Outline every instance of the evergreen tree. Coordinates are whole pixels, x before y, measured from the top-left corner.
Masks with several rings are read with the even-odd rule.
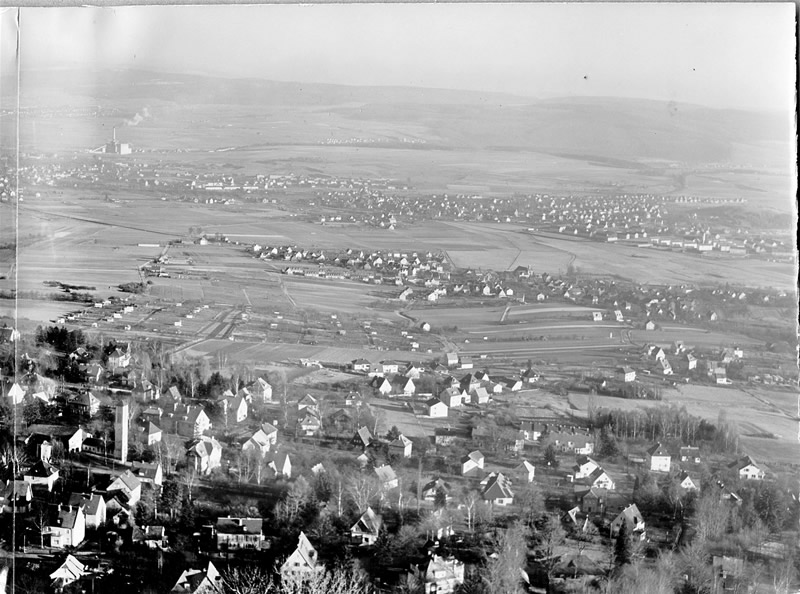
[[[544,460],[549,467],[556,469],[559,467],[559,463],[556,450],[552,443],[546,447],[544,454]]]
[[[632,546],[630,530],[627,521],[622,521],[616,540],[614,552],[615,552],[615,562],[618,567],[629,564],[631,562],[632,554]]]

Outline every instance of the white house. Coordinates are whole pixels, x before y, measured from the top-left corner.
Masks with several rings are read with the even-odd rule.
[[[437,398],[430,398],[426,403],[428,410],[428,416],[431,418],[446,418],[448,415],[448,406]]]
[[[671,463],[671,456],[659,442],[647,449],[647,459],[649,470],[651,471],[668,473],[670,471]]]

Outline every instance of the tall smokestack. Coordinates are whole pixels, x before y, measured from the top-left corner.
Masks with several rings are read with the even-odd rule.
[[[112,129],[112,141],[115,142],[116,142],[116,129],[114,126]]]

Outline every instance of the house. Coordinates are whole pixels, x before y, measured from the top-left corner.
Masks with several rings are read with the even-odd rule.
[[[322,427],[321,421],[316,415],[311,412],[309,412],[299,419],[297,424],[300,434],[304,436],[314,436],[318,434]]]
[[[560,432],[552,432],[548,433],[544,441],[545,445],[552,445],[557,449],[565,453],[573,453],[579,455],[591,455],[594,451],[594,443],[592,437],[586,434],[558,431]]]
[[[181,404],[172,407],[172,411],[169,418],[173,422],[176,433],[184,437],[198,437],[203,435],[210,430],[212,425],[210,419],[201,406],[193,405],[186,406]]]
[[[521,460],[523,461],[514,468],[514,473],[520,482],[524,483],[528,483],[533,482],[535,474],[535,467],[531,463],[526,460]]]
[[[319,411],[319,406],[318,401],[314,397],[309,394],[307,394],[297,402],[297,409],[298,413],[305,411],[307,413],[313,413],[318,415]]]
[[[658,360],[658,362],[664,375],[672,375],[673,371],[671,365],[665,356],[664,358]]]
[[[352,361],[351,364],[353,371],[367,373],[369,373],[371,366],[370,362],[368,360],[361,358]]]
[[[328,417],[325,424],[329,432],[343,433],[353,429],[353,418],[350,412],[343,408],[339,408],[331,414]],[[350,404],[346,406],[353,406],[353,400],[350,400]]]
[[[263,402],[272,402],[272,397],[273,389],[271,385],[264,379],[259,377],[252,385],[253,391],[258,399]]]
[[[82,506],[84,511],[86,528],[91,529],[96,529],[104,525],[106,521],[106,503],[104,498],[98,493],[72,493],[68,502],[69,505],[76,506]]]
[[[689,475],[689,473],[685,471],[682,471],[677,478],[680,488],[686,492],[691,491],[699,491],[699,483]]]
[[[399,483],[399,480],[394,470],[388,465],[382,465],[373,469],[379,482],[384,490],[390,490],[398,487]]]
[[[291,478],[292,470],[292,464],[289,456],[287,452],[273,452],[265,454],[266,470],[266,474],[267,478]]]
[[[189,442],[186,455],[188,465],[201,474],[208,475],[216,468],[220,467],[221,463],[222,446],[215,438],[207,436],[202,436]]]
[[[22,403],[25,395],[27,391],[18,384],[19,383],[14,383],[6,395],[11,405],[17,405]]]
[[[728,465],[728,468],[736,470],[739,478],[745,480],[763,480],[765,477],[765,472],[754,462],[750,456],[745,456]]]
[[[412,442],[401,433],[397,438],[388,444],[388,450],[390,455],[392,455],[403,458],[410,458],[412,451]]]
[[[50,547],[54,548],[77,547],[85,538],[86,524],[84,511],[82,506],[64,505],[57,505],[51,507],[47,525],[44,529],[43,535],[48,537]]]
[[[601,321],[603,320],[603,316],[602,312],[598,311],[593,311],[592,314],[592,320],[596,322]]]
[[[366,426],[361,426],[355,433],[352,440],[353,445],[366,449],[371,445],[373,438],[372,434]]]
[[[262,456],[268,452],[274,443],[269,437],[263,428],[259,428],[242,446],[242,451],[246,453],[251,452],[256,454]]]
[[[691,446],[680,447],[680,461],[689,463],[693,464],[697,464],[701,463],[700,451],[699,447]]]
[[[631,382],[635,381],[636,377],[636,371],[632,368],[628,366],[617,367],[617,374],[623,382]]]
[[[268,544],[263,533],[263,519],[259,518],[239,517],[232,517],[218,517],[212,529],[212,534],[216,541],[217,550],[227,552],[238,550],[259,550],[267,548]]]
[[[628,534],[633,535],[638,539],[643,540],[645,536],[645,523],[642,515],[635,504],[630,504],[619,513],[611,523],[610,528],[610,532],[612,539],[618,535],[623,523],[627,524],[628,530]]]
[[[405,383],[403,387],[403,391],[404,395],[409,396],[413,395],[415,393],[416,389],[413,379],[409,378]]]
[[[615,483],[607,473],[600,467],[598,467],[591,472],[589,476],[584,478],[580,481],[582,484],[591,488],[611,490],[615,490]]]
[[[573,477],[575,481],[585,478],[590,476],[595,469],[600,468],[599,464],[591,458],[587,456],[582,455],[577,457],[576,463],[573,467]]]
[[[645,330],[649,331],[653,331],[656,329],[656,325],[654,321],[650,320],[648,320],[645,325]]]
[[[428,410],[428,416],[431,418],[446,418],[448,415],[448,406],[438,398],[430,398],[426,403]]]
[[[591,488],[582,490],[575,492],[580,502],[581,511],[586,514],[602,514],[606,507],[608,495],[608,491],[604,489]]]
[[[188,569],[183,571],[175,585],[169,592],[172,594],[216,594],[219,590],[219,582],[221,577],[218,571],[210,560],[206,569]]]
[[[245,420],[248,414],[248,406],[246,398],[242,395],[236,395],[234,396],[229,396],[222,401],[223,412],[227,421],[239,423]]]
[[[163,484],[163,470],[161,464],[157,462],[150,463],[146,462],[141,462],[133,461],[131,469],[132,473],[144,484],[148,484],[159,487]]]
[[[0,482],[0,503],[2,503],[2,512],[7,513],[12,513],[16,510],[19,513],[26,513],[29,509],[30,504],[33,498],[32,486],[30,482],[23,480],[8,479],[5,483]]]
[[[479,474],[484,467],[484,456],[481,452],[476,450],[461,458],[462,474],[463,476]]]
[[[151,446],[161,441],[163,433],[159,427],[152,422],[148,421],[146,427],[141,428],[139,434],[139,438],[142,443],[147,446]]]
[[[458,365],[459,359],[457,352],[447,352],[446,355],[447,367],[454,367]]]
[[[486,404],[490,401],[490,396],[485,387],[481,386],[473,391],[471,395],[471,403],[477,405]]]
[[[521,423],[520,429],[523,433],[526,440],[533,441],[538,441],[541,437],[546,427],[543,423],[539,422],[525,421]]]
[[[523,381],[519,378],[506,378],[502,380],[503,386],[513,392],[521,390],[523,387]]]
[[[152,525],[141,526],[134,526],[131,535],[131,539],[134,544],[138,544],[152,550],[164,550],[168,545],[168,540],[164,526]]]
[[[467,392],[463,389],[455,386],[452,386],[439,393],[439,398],[448,408],[456,408],[462,406],[465,400],[468,396]]]
[[[23,480],[28,482],[33,486],[37,485],[46,487],[49,493],[52,491],[54,483],[59,477],[59,469],[44,460],[40,460],[30,468],[23,476]]]
[[[379,369],[381,374],[385,376],[389,374],[397,374],[399,371],[399,366],[397,362],[393,361],[381,361],[379,365]]]
[[[380,394],[385,396],[391,394],[392,390],[392,386],[390,381],[384,377],[377,387],[377,389]]]
[[[450,499],[451,485],[442,479],[437,477],[424,485],[421,490],[421,496],[425,501],[434,502],[436,498],[436,494],[441,490],[445,495],[445,499]]]
[[[26,445],[29,441],[43,438],[51,441],[58,439],[62,444],[67,452],[81,451],[83,443],[86,437],[81,427],[65,425],[35,424],[28,427],[29,435],[26,441]]]
[[[83,417],[92,417],[98,413],[100,408],[100,401],[91,391],[75,395],[69,398],[67,402],[67,407],[73,415]]]
[[[461,429],[445,427],[434,428],[434,441],[435,445],[452,445],[459,439],[465,440],[470,438],[470,432]]]
[[[351,527],[350,534],[353,542],[361,546],[368,546],[373,544],[377,541],[382,523],[382,518],[375,513],[371,507],[367,507],[366,511],[362,514],[356,523]]]
[[[493,505],[506,506],[513,503],[513,492],[511,488],[510,480],[501,473],[492,473],[480,483],[483,487],[482,496],[484,500]]]
[[[292,552],[280,568],[281,579],[285,581],[301,579],[306,576],[316,573],[324,569],[324,566],[318,565],[318,558],[316,549],[310,543],[304,532],[301,531],[296,549]]]
[[[697,360],[695,356],[690,353],[686,353],[686,358],[689,370],[693,370],[696,369],[697,365]]]
[[[135,474],[130,470],[126,470],[112,481],[107,488],[108,495],[122,495],[127,503],[131,506],[137,503],[141,497],[141,482]]]
[[[49,576],[52,587],[57,591],[61,591],[69,585],[77,581],[87,573],[85,565],[79,561],[69,553],[62,564],[54,571]]]
[[[444,558],[434,554],[428,562],[427,566],[424,570],[420,567],[412,568],[412,573],[423,586],[423,590],[424,594],[453,594],[460,585],[464,583],[464,563],[454,558]]]
[[[107,368],[113,373],[115,373],[130,366],[131,360],[130,348],[125,349],[118,347],[113,350],[113,352],[108,355],[107,364]]]
[[[671,457],[669,453],[660,443],[656,443],[646,450],[647,458],[647,463],[650,471],[661,472],[669,472],[671,464]]]

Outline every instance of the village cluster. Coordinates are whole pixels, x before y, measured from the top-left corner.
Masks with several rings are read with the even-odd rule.
[[[353,360],[348,367],[352,380],[337,390],[323,384],[305,390],[287,389],[286,378],[247,377],[198,377],[172,368],[176,383],[162,389],[163,368],[153,377],[131,344],[92,345],[80,334],[52,327],[36,336],[40,347],[62,348],[82,343],[61,357],[84,372],[84,381],[67,385],[45,376],[44,365],[26,354],[19,382],[3,384],[3,418],[21,430],[3,449],[2,509],[18,522],[16,532],[3,534],[7,545],[36,554],[36,563],[46,568],[53,588],[113,582],[108,552],[129,550],[165,556],[191,542],[203,552],[173,576],[170,592],[203,592],[220,574],[220,562],[273,559],[284,583],[324,572],[332,541],[348,547],[354,559],[367,559],[400,529],[409,510],[428,528],[428,543],[418,552],[414,547],[402,558],[414,562],[387,575],[364,562],[361,571],[379,592],[414,579],[425,592],[456,592],[474,570],[459,547],[502,517],[527,517],[541,538],[555,538],[561,552],[557,556],[539,539],[534,562],[554,585],[604,576],[607,568],[582,556],[582,546],[626,541],[654,551],[677,541],[696,523],[687,513],[702,499],[724,508],[755,504],[756,516],[771,521],[754,497],[767,492],[787,506],[777,523],[798,515],[797,492],[780,492],[769,467],[719,440],[723,427],[696,429],[697,423],[680,412],[673,431],[653,417],[642,421],[641,436],[630,440],[600,421],[555,417],[518,418],[509,407],[520,394],[546,386],[546,376],[530,365],[514,374],[498,374],[453,351],[435,363]],[[237,506],[243,513],[205,502],[232,484],[255,501],[275,503],[274,511]],[[395,406],[426,427],[424,437],[408,437],[384,417]],[[321,531],[299,511],[307,506],[337,517],[335,536]],[[713,565],[721,582],[732,587],[744,578],[730,568],[736,560],[721,554]],[[708,368],[718,383],[725,366],[745,357],[741,348],[728,348]],[[668,354],[652,344],[643,351],[642,370],[652,362],[666,375]],[[636,370],[623,366],[601,384],[636,384]],[[4,345],[31,346],[19,332],[5,327],[1,335]],[[692,359],[682,343],[676,343],[668,357]],[[285,526],[268,524],[267,517],[290,522]],[[751,484],[767,484],[770,490],[752,490]],[[674,511],[665,515],[662,502],[669,501]]]

